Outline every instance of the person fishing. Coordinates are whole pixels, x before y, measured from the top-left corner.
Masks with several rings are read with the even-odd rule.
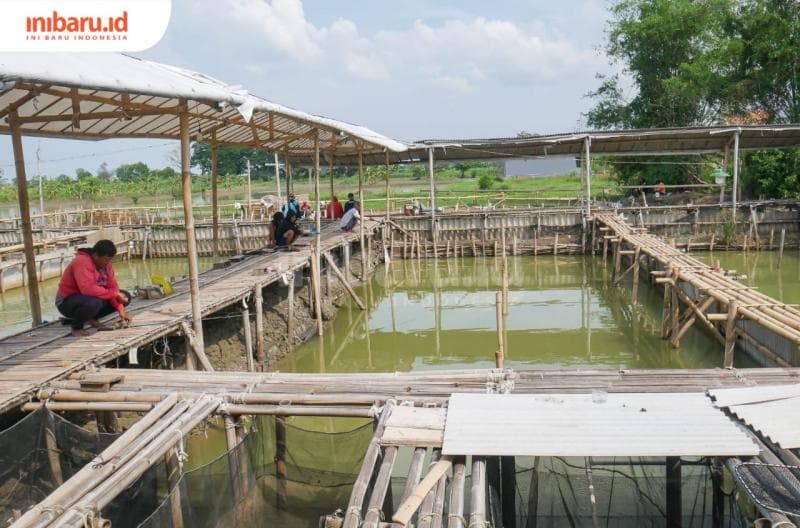
[[[268,225],[268,230],[269,234],[267,247],[272,248],[276,246],[277,242],[277,233],[284,216],[282,212],[279,211],[274,213],[271,220]]]
[[[276,235],[276,243],[279,248],[283,248],[287,250],[293,250],[292,246],[296,239],[303,234],[302,228],[297,223],[297,215],[294,211],[289,210],[278,227]]]
[[[99,329],[104,328],[98,319],[117,311],[123,322],[130,323],[133,319],[124,309],[130,302],[130,293],[120,289],[115,277],[111,262],[117,251],[114,242],[105,239],[97,241],[93,247],[78,249],[75,257],[65,270],[60,280],[55,301],[56,308],[64,317],[68,318],[72,328],[72,334],[77,337],[89,335],[83,328],[86,324]]]

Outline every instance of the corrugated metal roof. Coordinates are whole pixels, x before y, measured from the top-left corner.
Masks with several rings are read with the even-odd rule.
[[[654,393],[640,394],[611,393],[606,395],[604,403],[594,403],[592,395],[576,395],[452,394],[448,407],[442,453],[451,455],[520,456],[746,456],[758,454],[759,449],[746,433],[721,411],[713,406],[710,399],[701,393],[667,394]]]
[[[520,159],[553,156],[580,156],[584,151],[586,138],[591,139],[591,156],[614,155],[630,156],[692,154],[721,152],[730,145],[734,134],[738,131],[740,135],[739,148],[745,150],[800,146],[800,125],[783,125],[716,126],[675,128],[585,131],[511,138],[470,139],[420,139],[405,152],[391,156],[394,161],[415,160],[427,160],[427,149],[434,146],[436,160],[443,161],[497,159]],[[380,163],[381,159],[371,157],[368,161]]]
[[[729,411],[741,420],[782,448],[787,449],[800,448],[800,397],[796,397],[751,404],[730,406]]]
[[[710,390],[709,394],[715,398],[715,404],[719,407],[727,407],[731,413],[779,446],[785,449],[791,449],[800,448],[800,383],[791,385],[759,386],[743,388]]]
[[[287,151],[296,158],[308,159],[313,153],[313,134],[319,128],[321,148],[326,155],[354,157],[361,147],[366,153],[403,152],[408,146],[363,127],[307,113],[271,102],[201,73],[120,54],[42,53],[2,53],[0,59],[0,91],[0,118],[6,118],[11,108],[18,111],[23,135],[62,137],[83,139],[130,138],[154,138],[177,139],[180,133],[178,115],[180,98],[189,101],[191,139],[210,140],[213,135],[220,146],[247,146],[282,152]],[[0,133],[9,133],[9,127],[4,120],[0,124]]]
[[[763,385],[751,387],[720,389],[713,389],[708,391],[709,395],[714,398],[715,404],[719,407],[727,407],[733,405],[738,405],[763,402],[786,398],[796,397],[800,396],[800,383],[796,384],[782,385]]]

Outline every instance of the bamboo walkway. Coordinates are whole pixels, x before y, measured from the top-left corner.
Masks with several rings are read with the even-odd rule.
[[[78,339],[71,336],[68,327],[57,323],[46,325],[10,336],[0,340],[0,413],[5,412],[29,399],[39,386],[77,371],[100,365],[128,353],[130,349],[148,344],[161,337],[183,331],[191,324],[191,304],[188,280],[177,284],[174,294],[160,300],[136,300],[128,311],[135,320],[130,327],[108,332],[100,332]],[[278,280],[285,272],[309,266],[312,252],[311,243],[301,239],[298,252],[279,252],[245,257],[242,261],[225,268],[208,271],[200,276],[201,308],[204,317],[248,298],[256,291]],[[358,233],[343,234],[336,225],[323,229],[321,252],[325,253],[358,240]],[[370,234],[378,224],[368,221],[365,225],[365,231]]]
[[[592,248],[602,252],[604,264],[610,257],[614,284],[618,284],[628,273],[632,274],[632,301],[637,303],[640,270],[643,266],[657,284],[664,284],[664,301],[661,336],[678,349],[682,337],[698,321],[724,346],[724,367],[733,367],[736,344],[780,367],[800,366],[800,309],[776,300],[740,282],[720,268],[711,266],[668,244],[660,238],[625,222],[624,218],[612,213],[595,213],[593,217]],[[622,269],[623,257],[627,262],[627,268]]]

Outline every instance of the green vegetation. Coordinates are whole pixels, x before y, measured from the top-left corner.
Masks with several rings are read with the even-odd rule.
[[[601,128],[639,128],[726,124],[733,125],[800,122],[800,14],[796,0],[617,0],[613,3],[606,52],[618,65],[623,67],[634,84],[633,94],[626,94],[619,76],[600,77],[600,86],[589,94],[597,102],[587,115],[589,125]],[[800,196],[800,183],[797,178],[800,156],[797,150],[773,150],[745,155],[742,174],[743,188],[753,195],[784,198]],[[649,185],[663,179],[667,184],[708,181],[710,168],[721,159],[716,156],[696,157],[671,158],[673,162],[692,161],[692,165],[652,165],[648,163],[664,158],[641,159],[645,164],[618,164],[614,170],[625,184],[637,183],[642,177]]]

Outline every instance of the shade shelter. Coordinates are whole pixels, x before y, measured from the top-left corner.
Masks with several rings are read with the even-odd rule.
[[[229,146],[259,148],[283,154],[286,160],[313,161],[318,212],[320,155],[363,159],[363,155],[384,156],[386,152],[403,152],[406,146],[363,127],[309,114],[273,103],[198,72],[120,54],[57,54],[9,53],[0,55],[0,133],[12,135],[29,294],[34,325],[41,324],[41,310],[36,276],[22,137],[27,136],[97,140],[116,138],[158,138],[180,140],[183,202],[188,252],[195,346],[203,349],[202,324],[199,299],[197,255],[192,212],[190,170],[190,140],[204,140],[212,144],[212,199],[214,207],[214,232],[217,239],[216,148]],[[320,222],[318,213],[316,247],[320,244]],[[319,274],[319,250],[313,259]]]

